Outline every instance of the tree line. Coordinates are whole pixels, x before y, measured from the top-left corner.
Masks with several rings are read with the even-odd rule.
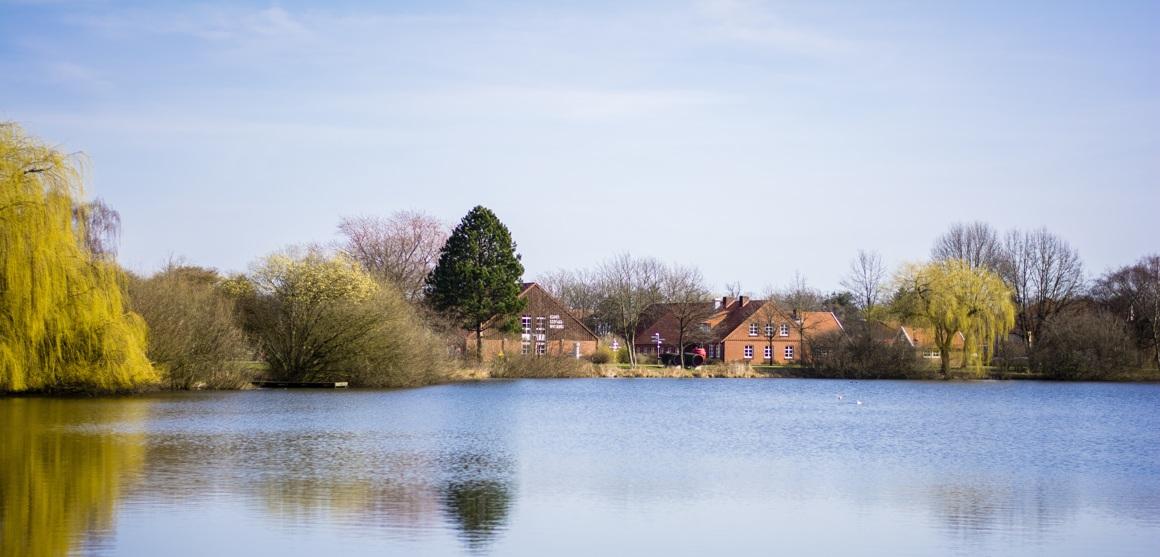
[[[917,326],[930,333],[932,346],[939,354],[939,370],[945,377],[954,366],[979,372],[989,363],[1003,371],[1022,370],[1053,378],[1098,378],[1142,368],[1160,369],[1160,255],[1150,255],[1089,280],[1077,250],[1060,236],[1045,229],[1000,231],[983,222],[955,224],[935,240],[928,260],[889,269],[878,252],[859,249],[840,283],[843,289],[827,294],[811,287],[799,272],[785,288],[764,287],[759,296],[766,302],[753,315],[772,352],[777,327],[786,324],[813,348],[799,363],[869,376],[904,375],[917,365],[913,350],[901,350],[887,324]],[[558,270],[539,277],[540,284],[588,319],[591,327],[612,333],[626,340],[626,361],[635,366],[639,359],[634,350],[641,327],[663,310],[679,333],[677,347],[699,341],[697,326],[714,311],[711,290],[696,267],[665,264],[653,258],[620,254],[591,268]],[[810,324],[799,316],[808,311],[833,311],[846,329],[841,335],[811,335]],[[725,286],[734,298],[744,293],[737,282]]]
[[[476,207],[451,234],[442,223],[426,215],[402,211],[387,217],[349,217],[337,225],[344,240],[332,244],[290,247],[254,261],[248,272],[224,276],[213,270],[172,261],[156,273],[141,277],[120,267],[115,260],[120,216],[98,199],[86,200],[78,156],[69,156],[28,135],[16,124],[0,124],[0,392],[51,391],[116,391],[146,388],[237,388],[258,376],[291,381],[347,381],[356,386],[410,386],[445,380],[454,364],[449,348],[464,328],[480,330],[492,323],[491,316],[520,310],[519,281],[523,272],[507,229],[486,208]]]
[[[28,136],[13,123],[0,128],[0,391],[119,390],[159,385],[170,389],[242,387],[257,374],[283,380],[312,381],[346,380],[364,386],[407,386],[445,380],[463,353],[459,349],[471,335],[478,355],[485,330],[515,331],[524,302],[519,297],[524,268],[509,230],[490,209],[475,207],[452,229],[419,212],[349,217],[338,223],[339,242],[287,248],[254,261],[248,272],[226,276],[175,260],[149,276],[136,276],[115,263],[120,217],[114,209],[85,195],[79,160]],[[984,223],[956,224],[936,240],[928,261],[889,270],[875,251],[859,250],[838,292],[819,293],[799,274],[784,288],[765,287],[757,316],[772,354],[775,327],[789,325],[818,348],[808,365],[857,370],[872,375],[913,366],[913,361],[874,334],[876,322],[908,323],[928,328],[941,352],[941,371],[949,371],[955,338],[965,338],[958,365],[977,369],[987,363],[1060,377],[1089,378],[1114,370],[1160,366],[1160,256],[1153,255],[1088,280],[1077,251],[1059,236],[1044,230],[1000,232]],[[696,267],[622,253],[590,268],[554,271],[537,280],[596,331],[624,339],[624,362],[638,366],[637,334],[661,313],[673,322],[678,347],[707,340],[703,322],[713,311],[713,290]],[[805,311],[835,311],[847,329],[840,339],[812,335]],[[735,282],[725,287],[734,297],[744,293]]]

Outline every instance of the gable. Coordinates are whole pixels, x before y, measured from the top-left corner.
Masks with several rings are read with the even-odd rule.
[[[532,334],[536,334],[539,327],[543,327],[543,334],[550,340],[593,341],[597,341],[598,337],[593,332],[571,313],[569,309],[536,283],[525,283],[519,297],[526,302],[524,310],[517,317],[517,327],[522,317],[527,317]],[[502,333],[493,328],[485,332],[487,338],[500,338]]]

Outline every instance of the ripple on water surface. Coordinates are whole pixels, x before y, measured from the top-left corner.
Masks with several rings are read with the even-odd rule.
[[[153,555],[253,554],[304,555],[340,553],[567,555],[602,553],[767,554],[773,549],[796,554],[1156,554],[1160,535],[1160,386],[1150,385],[652,379],[648,380],[554,380],[491,382],[399,391],[264,391],[78,400],[26,399],[0,400],[4,432],[4,555]],[[43,507],[22,513],[28,501]],[[44,535],[13,537],[14,530]]]

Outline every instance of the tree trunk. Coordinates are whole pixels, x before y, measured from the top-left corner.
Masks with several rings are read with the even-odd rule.
[[[481,364],[483,363],[482,345],[482,323],[478,323],[476,327],[475,334],[476,332],[476,346],[477,350],[476,355],[477,362]]]
[[[949,346],[945,348],[940,347],[940,371],[944,378],[949,376],[950,359],[950,355]]]
[[[684,336],[683,327],[678,336],[678,344],[677,346],[679,354],[679,360],[680,368],[683,369],[685,368],[685,356],[683,348],[684,344],[683,340]]]

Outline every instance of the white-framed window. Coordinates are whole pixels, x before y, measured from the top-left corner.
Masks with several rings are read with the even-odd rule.
[[[581,343],[579,342],[574,342],[573,351],[574,358],[579,359],[581,356]]]
[[[745,359],[753,359],[754,350],[752,345],[745,345],[743,350]]]
[[[530,347],[531,343],[525,340],[521,342],[521,355],[528,355],[530,351]]]
[[[546,343],[542,341],[538,341],[536,344],[536,355],[541,356],[546,354]]]
[[[750,323],[748,331],[748,335],[752,337],[758,335],[758,325],[755,323]]]
[[[923,350],[923,358],[941,358],[941,351],[937,350]]]
[[[780,325],[779,334],[780,336],[785,337],[789,336],[789,325],[784,323]]]
[[[794,347],[791,345],[786,345],[784,349],[784,360],[794,360]]]
[[[773,336],[774,332],[774,328],[772,324],[766,324],[764,327],[764,335],[767,337]]]
[[[545,320],[543,316],[539,317],[536,317],[536,329],[537,333],[542,333],[544,330],[544,324]]]
[[[521,318],[521,326],[523,334],[530,334],[531,330],[531,317],[528,315],[523,315]]]
[[[771,361],[772,359],[772,349],[770,346],[766,345],[763,351],[765,360],[767,360]]]

